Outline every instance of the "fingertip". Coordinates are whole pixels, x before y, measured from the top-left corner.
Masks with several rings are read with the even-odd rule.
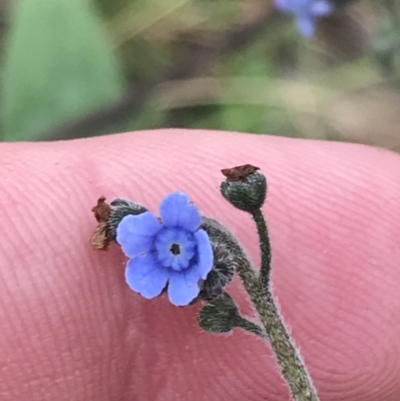
[[[373,400],[375,383],[382,383],[381,399],[394,400],[393,395],[400,390],[398,383],[388,372],[397,372],[400,367],[398,360],[400,327],[396,319],[397,310],[400,252],[398,245],[400,238],[398,201],[400,192],[398,155],[379,149],[357,145],[208,131],[156,130],[58,143],[0,145],[0,154],[7,167],[7,176],[1,171],[4,197],[2,243],[6,244],[1,273],[12,263],[29,267],[29,272],[36,272],[32,282],[50,299],[57,293],[57,306],[38,300],[34,289],[29,298],[33,311],[44,309],[55,317],[60,303],[73,299],[75,327],[84,333],[87,328],[87,315],[95,316],[99,322],[122,319],[131,328],[133,314],[142,324],[127,348],[141,346],[142,355],[157,360],[154,350],[144,340],[149,327],[165,321],[164,333],[152,332],[153,343],[170,345],[170,354],[181,355],[180,344],[176,344],[175,329],[189,345],[196,340],[196,351],[206,344],[211,354],[214,341],[201,336],[193,340],[194,327],[187,327],[187,310],[171,329],[166,322],[173,310],[161,299],[146,308],[146,316],[140,298],[126,289],[122,270],[124,261],[118,250],[100,254],[89,248],[88,239],[96,224],[90,209],[101,194],[109,198],[120,196],[142,203],[155,213],[165,194],[177,190],[188,193],[205,215],[218,219],[237,235],[257,262],[259,258],[256,232],[247,214],[233,209],[220,195],[221,168],[250,163],[261,168],[269,182],[268,197],[264,209],[268,221],[273,249],[273,285],[284,315],[325,400],[334,400],[338,393],[345,400]],[[249,368],[240,366],[237,355],[230,355],[228,345],[221,358],[237,378],[242,377],[241,387],[232,389],[245,396],[246,391],[265,395],[265,370],[276,376],[275,365],[269,360],[254,361],[254,351],[266,347],[238,336],[231,340],[244,352],[247,363],[252,364],[253,376],[241,374]],[[197,369],[203,373],[202,382],[214,380],[206,358],[199,358]],[[158,365],[172,386],[187,385],[174,373]],[[17,268],[14,277],[7,276],[7,281],[24,280],[25,271]],[[283,393],[282,383],[272,382],[277,400]],[[50,322],[63,332],[61,317]],[[192,366],[193,353],[184,357],[186,366]],[[221,378],[221,386],[233,386],[227,378]],[[66,333],[60,336],[53,330],[55,338],[68,339]],[[47,285],[37,277],[45,274]],[[4,333],[9,336],[12,330],[5,326]],[[106,336],[117,333],[114,327]],[[115,337],[113,344],[124,340]],[[183,362],[176,356],[177,365]],[[94,329],[88,329],[95,338]]]

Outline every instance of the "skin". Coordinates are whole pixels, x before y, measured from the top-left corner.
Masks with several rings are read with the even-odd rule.
[[[96,223],[90,211],[99,196],[129,198],[145,205],[155,212],[161,199],[174,189],[187,192],[205,215],[218,219],[237,235],[255,261],[259,261],[256,233],[249,217],[229,205],[219,194],[220,169],[246,163],[257,165],[267,174],[269,186],[268,199],[263,209],[267,217],[273,249],[273,287],[285,318],[308,366],[322,401],[398,401],[400,397],[400,292],[400,206],[400,156],[383,150],[359,145],[204,131],[162,130],[64,142],[0,144],[0,222],[0,328],[0,400],[148,401],[191,400],[220,401],[285,401],[289,399],[287,387],[282,380],[268,344],[238,329],[232,334],[219,336],[202,332],[195,321],[200,304],[179,309],[169,303],[166,296],[149,301],[130,291],[124,281],[124,257],[117,245],[107,252],[93,251],[88,241]],[[251,309],[238,280],[228,288],[247,315]]]

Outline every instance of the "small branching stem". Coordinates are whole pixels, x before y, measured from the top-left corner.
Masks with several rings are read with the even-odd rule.
[[[261,209],[257,209],[251,213],[256,225],[259,238],[260,242],[261,258],[260,279],[262,286],[267,290],[269,287],[270,276],[271,262],[271,246],[268,233],[268,229],[263,215]]]
[[[247,260],[237,267],[237,272],[259,315],[280,368],[283,376],[289,387],[292,395],[295,401],[320,401],[317,393],[296,346],[291,338],[271,292],[264,289],[255,271]]]
[[[291,337],[277,306],[269,285],[262,283],[259,275],[253,267],[247,255],[232,233],[213,219],[204,219],[203,227],[214,241],[223,241],[232,255],[235,255],[235,271],[239,276],[260,318],[260,320],[265,330],[249,325],[247,320],[235,325],[244,328],[243,325],[247,326],[253,334],[259,335],[268,340],[272,348],[283,376],[295,401],[320,401],[315,388],[300,355],[298,350]],[[264,267],[267,280],[269,277],[270,263]],[[263,259],[270,262],[270,257]],[[264,220],[262,214],[256,217],[260,217]],[[264,249],[261,245],[262,252],[264,253]],[[266,250],[270,250],[267,246]],[[266,229],[265,220],[264,225]]]
[[[253,268],[248,264],[244,263],[237,269],[238,273],[258,312],[265,329],[283,375],[290,388],[293,398],[297,401],[318,401],[319,399],[315,388],[297,349],[289,333],[275,301],[270,286],[271,256],[271,247],[269,238],[267,225],[263,215],[261,209],[250,212],[256,225],[260,243],[261,257],[261,263],[260,274],[258,280]]]
[[[241,328],[255,335],[264,339],[269,340],[267,335],[264,329],[260,327],[260,326],[249,320],[240,316],[236,323],[236,327]]]

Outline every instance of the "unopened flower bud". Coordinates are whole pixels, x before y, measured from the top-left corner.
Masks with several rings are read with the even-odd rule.
[[[235,207],[243,211],[252,212],[261,208],[266,198],[267,184],[265,176],[259,171],[259,168],[248,164],[228,169],[221,170],[227,179],[221,183],[220,190],[225,199]]]
[[[221,296],[215,299],[201,309],[198,320],[200,327],[205,330],[216,333],[226,333],[237,327],[240,320],[241,319],[239,311],[235,303],[228,293],[223,293]]]
[[[212,243],[214,259],[214,264],[213,268],[209,273],[207,277],[202,283],[199,298],[209,301],[219,296],[223,293],[225,288],[232,280],[236,266],[239,262],[237,256],[227,240],[226,239],[227,234],[223,231],[221,231],[222,226],[214,220],[204,217],[203,216],[202,227],[207,233]]]

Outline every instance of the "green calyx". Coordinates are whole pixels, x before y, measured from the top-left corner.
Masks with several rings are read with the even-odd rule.
[[[267,189],[267,184],[265,176],[260,171],[254,171],[244,177],[233,180],[228,177],[225,181],[221,183],[220,189],[223,197],[235,207],[243,211],[252,212],[261,208],[265,201]]]

